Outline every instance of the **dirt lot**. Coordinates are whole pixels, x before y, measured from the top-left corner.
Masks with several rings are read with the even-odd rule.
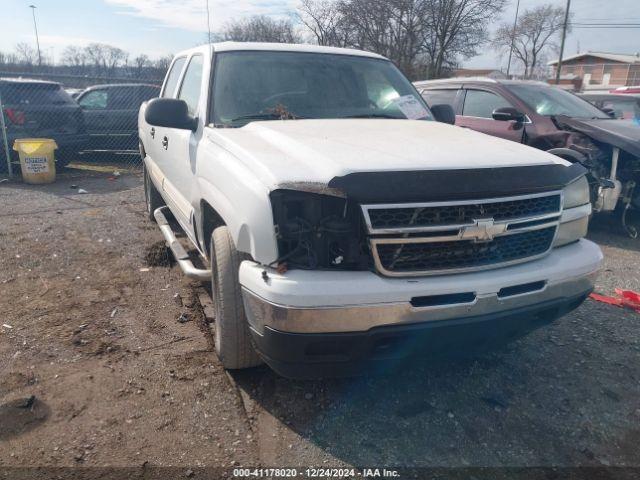
[[[640,315],[589,300],[576,312],[500,351],[472,360],[431,364],[414,362],[397,367],[392,374],[345,380],[293,381],[280,378],[264,367],[232,376],[225,373],[211,349],[210,335],[196,286],[167,264],[159,231],[143,215],[141,177],[132,174],[113,178],[107,173],[70,172],[48,187],[33,187],[15,183],[0,183],[0,293],[2,312],[0,331],[0,466],[101,467],[130,467],[140,473],[153,466],[179,466],[179,476],[198,476],[199,467],[269,466],[452,467],[503,466],[640,466]],[[616,287],[640,290],[640,243],[617,235],[604,223],[591,236],[603,246],[607,262],[597,290],[609,294]]]

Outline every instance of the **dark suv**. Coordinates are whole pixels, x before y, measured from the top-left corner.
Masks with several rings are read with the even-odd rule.
[[[449,79],[418,82],[414,84],[429,105],[449,104],[456,114],[456,125],[528,145],[557,155],[571,162],[580,162],[590,170],[593,202],[595,211],[610,211],[619,206],[640,208],[640,169],[640,127],[632,121],[612,119],[610,115],[595,106],[573,94],[543,82],[506,80],[453,78]]]
[[[139,108],[142,103],[148,100],[159,96],[160,88],[154,85],[138,84],[110,84],[90,87],[79,94],[76,98],[84,112],[85,120],[90,138],[88,150],[99,151],[138,151],[138,141],[137,124]]]
[[[37,80],[6,78],[0,78],[0,96],[8,137],[9,148],[11,149],[15,140],[21,138],[50,138],[56,141],[58,148],[56,152],[56,161],[59,166],[63,166],[69,163],[79,151],[85,148],[89,138],[86,131],[82,112],[79,106],[65,91],[59,83]],[[0,170],[7,170],[6,161],[4,157],[4,146],[0,150]],[[17,154],[11,153],[13,161],[17,161]]]

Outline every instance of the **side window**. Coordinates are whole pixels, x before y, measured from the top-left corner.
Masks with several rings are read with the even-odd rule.
[[[139,105],[137,97],[137,87],[116,87],[110,89],[108,101],[108,109],[117,110],[138,109]]]
[[[175,93],[182,70],[186,61],[186,57],[182,57],[177,59],[176,59],[166,80],[164,88],[161,96],[165,98],[173,98]]]
[[[441,90],[425,90],[421,92],[423,97],[429,106],[444,104],[447,104],[454,107],[455,101],[458,91],[457,89],[443,89]]]
[[[486,118],[491,119],[493,111],[498,108],[512,106],[504,98],[496,94],[490,92],[478,90],[467,90],[463,111],[463,116]]]
[[[107,108],[108,100],[108,89],[102,89],[100,90],[94,90],[89,92],[80,99],[79,103],[84,109],[89,110],[102,110]]]
[[[190,61],[181,86],[178,98],[185,101],[188,105],[189,113],[192,115],[196,115],[199,102],[201,90],[203,70],[203,55],[194,55]]]

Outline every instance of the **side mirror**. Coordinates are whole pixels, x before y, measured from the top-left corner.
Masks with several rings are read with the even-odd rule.
[[[615,110],[611,108],[605,108],[607,107],[601,109],[601,110],[610,117],[615,119],[617,116]]]
[[[185,101],[176,99],[162,98],[156,98],[148,102],[145,112],[145,119],[148,124],[154,126],[179,129],[195,131],[197,128],[197,119],[191,116],[188,111],[188,107]]]
[[[456,117],[455,113],[453,109],[450,105],[446,104],[438,104],[430,107],[436,121],[452,125],[455,125]]]
[[[492,113],[492,119],[499,121],[515,121],[521,123],[525,121],[525,115],[513,107],[502,107],[495,109]]]

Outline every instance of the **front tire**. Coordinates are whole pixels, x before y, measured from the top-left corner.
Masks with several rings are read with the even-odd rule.
[[[146,209],[149,220],[155,222],[154,214],[155,210],[165,205],[165,202],[150,178],[146,167],[143,162],[143,168],[144,188]]]
[[[253,347],[247,319],[245,313],[238,276],[240,264],[244,259],[242,254],[237,251],[227,227],[222,226],[215,229],[212,235],[210,245],[210,252],[212,275],[212,290],[215,309],[215,350],[223,365],[227,369],[243,369],[257,366],[263,363]]]

